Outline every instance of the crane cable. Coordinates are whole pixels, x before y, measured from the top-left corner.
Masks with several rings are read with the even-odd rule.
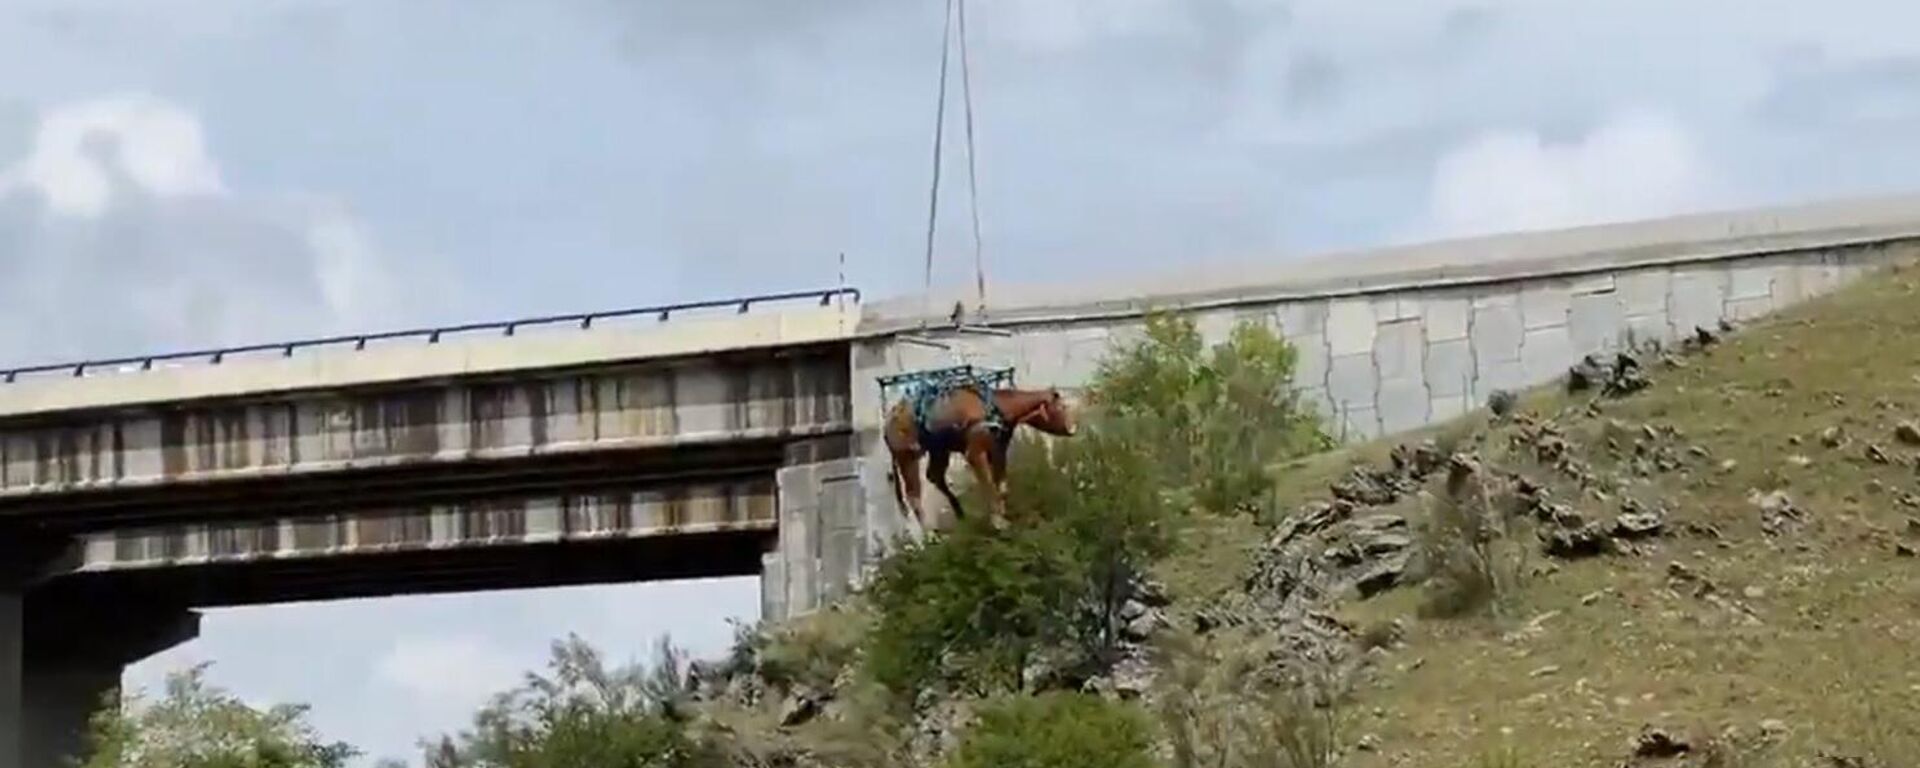
[[[937,89],[937,101],[923,279],[923,309],[921,323],[923,330],[931,312],[931,279],[937,218],[941,161],[943,156],[946,95],[951,53],[955,41],[954,26],[957,11],[963,100],[965,119],[965,136],[968,164],[969,199],[972,227],[979,308],[984,311],[986,299],[982,241],[978,205],[977,176],[969,55],[967,50],[964,0],[947,0],[944,18],[939,85]]]

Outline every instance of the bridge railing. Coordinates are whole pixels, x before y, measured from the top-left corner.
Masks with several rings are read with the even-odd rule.
[[[841,287],[639,307],[586,313],[551,315],[350,335],[344,335],[146,355],[0,369],[0,383],[14,383],[23,377],[62,373],[78,378],[91,372],[137,366],[137,370],[149,371],[159,363],[192,360],[218,365],[231,356],[278,351],[282,357],[291,357],[299,350],[350,345],[356,350],[364,350],[370,342],[420,338],[433,345],[448,336],[492,332],[511,337],[522,329],[570,325],[586,331],[602,321],[651,316],[664,323],[675,315],[702,310],[733,308],[741,315],[758,305],[792,303],[810,299],[822,306],[830,306],[835,298],[847,297],[858,303],[861,294],[857,288]]]

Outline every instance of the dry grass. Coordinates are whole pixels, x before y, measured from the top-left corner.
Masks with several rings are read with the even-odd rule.
[[[1898,542],[1920,547],[1919,510],[1901,499],[1920,498],[1919,448],[1900,444],[1892,431],[1903,418],[1920,422],[1920,273],[1900,269],[1755,325],[1673,369],[1654,367],[1655,387],[1589,414],[1556,391],[1529,392],[1520,408],[1535,415],[1559,414],[1578,455],[1602,473],[1630,478],[1628,494],[1665,503],[1676,530],[1638,554],[1565,563],[1521,586],[1528,617],[1516,622],[1421,620],[1419,590],[1403,589],[1341,610],[1356,622],[1406,621],[1406,647],[1381,662],[1379,680],[1359,691],[1352,731],[1378,737],[1380,750],[1352,755],[1349,765],[1619,765],[1643,725],[1655,724],[1686,734],[1699,749],[1693,762],[1732,766],[1794,765],[1826,755],[1849,755],[1888,766],[1909,764],[1920,749],[1920,636],[1920,559],[1896,553]],[[1675,428],[1677,449],[1700,448],[1683,469],[1638,479],[1606,441],[1647,424]],[[1325,495],[1326,483],[1356,461],[1384,461],[1391,442],[1350,448],[1286,466],[1278,493],[1293,503]],[[1242,530],[1197,539],[1170,569],[1191,595],[1226,586],[1221,548],[1244,552],[1259,536]],[[1765,534],[1751,494],[1783,489],[1808,514],[1804,526],[1775,538]],[[1428,432],[1440,437],[1488,427],[1475,416]],[[1588,514],[1608,514],[1616,508],[1590,498],[1562,498]],[[1668,573],[1674,562],[1713,586],[1703,594],[1699,581],[1676,583]],[[1848,438],[1836,448],[1824,445],[1820,434],[1834,426]],[[1888,458],[1885,464],[1869,457],[1869,444]]]

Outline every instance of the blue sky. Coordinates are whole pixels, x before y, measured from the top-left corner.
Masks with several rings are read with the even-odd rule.
[[[937,1],[340,0],[0,0],[0,302],[15,320],[0,330],[0,359],[18,362],[829,285],[845,252],[848,280],[878,295],[919,286],[941,6]],[[1176,269],[1203,259],[1280,259],[1327,248],[1914,189],[1920,152],[1920,6],[1888,0],[1838,0],[1818,6],[1769,0],[1387,0],[971,0],[985,263],[991,281],[1054,280],[1090,272]],[[708,653],[729,636],[724,620],[756,610],[751,580],[252,609],[210,616],[202,639],[133,669],[136,684],[193,659],[214,659],[213,678],[254,699],[311,701],[323,729],[383,754],[407,754],[414,735],[456,727],[482,696],[544,660],[547,640],[569,631],[640,658],[664,630]],[[971,275],[960,158],[945,168],[938,282]]]

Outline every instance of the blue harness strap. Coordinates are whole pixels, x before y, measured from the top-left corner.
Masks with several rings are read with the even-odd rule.
[[[968,368],[932,372],[923,376],[916,376],[906,381],[904,396],[908,402],[916,433],[922,445],[928,448],[943,448],[952,435],[937,433],[930,428],[933,407],[941,398],[964,387],[971,387],[982,400],[985,411],[984,421],[989,430],[1000,431],[1006,426],[1004,416],[993,399],[988,381]]]

